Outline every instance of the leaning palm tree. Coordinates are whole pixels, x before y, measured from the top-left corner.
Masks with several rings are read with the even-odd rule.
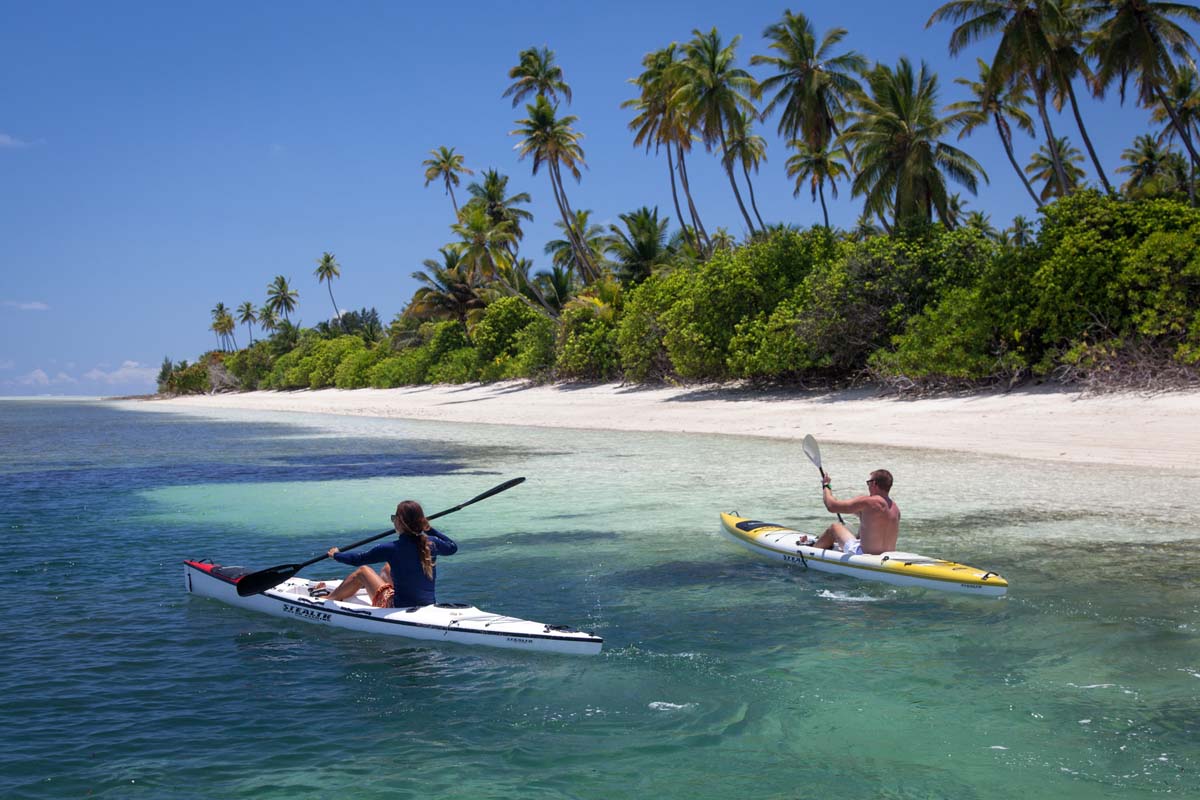
[[[998,32],[1001,38],[990,64],[991,92],[1022,77],[1033,95],[1061,192],[1067,193],[1067,175],[1053,144],[1055,137],[1046,103],[1053,86],[1048,66],[1053,63],[1052,29],[1060,15],[1059,4],[1045,0],[951,0],[937,9],[925,24],[927,28],[940,21],[958,23],[950,35],[949,51],[954,56],[974,43]]]
[[[472,175],[473,171],[465,167],[463,156],[456,153],[453,147],[440,146],[435,150],[430,151],[431,157],[423,162],[426,188],[432,182],[439,179],[443,182],[446,192],[450,197],[456,218],[458,214],[458,208],[453,189],[460,184],[460,174]]]
[[[813,152],[822,152],[838,137],[840,123],[850,98],[862,90],[855,76],[867,70],[867,59],[852,50],[835,55],[833,51],[848,33],[845,28],[833,28],[825,33],[818,44],[813,26],[805,15],[787,10],[780,21],[770,25],[763,31],[773,55],[754,55],[749,62],[753,65],[768,65],[777,71],[760,84],[762,94],[775,93],[763,110],[764,117],[780,109],[778,132],[787,140],[800,140]],[[850,163],[850,153],[846,149],[845,154]]]
[[[748,72],[733,65],[740,36],[735,36],[727,46],[723,44],[719,33],[715,27],[706,34],[694,28],[692,40],[684,46],[684,57],[678,64],[679,86],[671,100],[680,104],[692,130],[696,131],[710,152],[719,147],[722,162],[739,208],[751,234],[757,231],[747,211],[736,182],[728,154],[727,130],[739,124],[740,113],[757,114],[749,97],[757,91],[757,84]]]
[[[569,238],[576,249],[576,256],[581,267],[581,276],[587,284],[600,276],[589,255],[583,243],[571,225],[574,213],[567,198],[562,179],[562,171],[564,167],[578,182],[581,178],[580,166],[585,166],[583,150],[579,143],[582,135],[572,128],[577,119],[573,114],[559,117],[544,95],[539,94],[535,103],[526,106],[528,117],[517,121],[519,127],[509,134],[523,137],[517,146],[520,158],[533,157],[533,175],[543,165],[547,166],[556,203]]]
[[[976,82],[966,78],[957,78],[954,82],[968,88],[972,99],[950,104],[946,109],[962,114],[963,124],[958,137],[961,140],[989,122],[994,123],[1010,163],[1038,208],[1043,206],[1017,161],[1013,152],[1011,119],[1021,131],[1026,132],[1032,138],[1036,137],[1032,119],[1024,109],[1029,103],[1023,78],[1019,78],[1006,85],[995,85],[991,79],[991,69],[985,61],[977,59],[979,78]]]
[[[254,343],[251,325],[258,321],[253,303],[250,301],[245,301],[237,308],[238,322],[242,323],[247,325],[249,341],[251,346]]]
[[[332,293],[332,283],[334,278],[340,277],[340,266],[337,262],[334,255],[325,251],[322,256],[317,262],[317,267],[314,273],[320,283],[326,283],[334,310],[334,319],[340,321],[340,313]]]
[[[514,238],[512,253],[514,257],[524,234],[521,223],[533,221],[533,214],[520,206],[531,202],[531,196],[526,191],[508,195],[508,177],[494,168],[483,171],[481,182],[473,182],[466,187],[472,199],[467,204],[481,204],[495,223],[508,222]]]
[[[674,254],[669,247],[667,231],[669,218],[658,218],[658,207],[650,208],[644,206],[632,212],[620,214],[619,218],[625,227],[610,225],[611,236],[608,243],[608,251],[614,258],[617,278],[627,286],[635,285],[651,275],[655,270],[669,264]]]
[[[563,71],[555,62],[555,52],[545,47],[541,48],[531,47],[519,52],[518,64],[509,70],[508,77],[514,81],[503,93],[504,97],[512,96],[512,107],[514,108],[531,95],[553,100],[553,105],[557,107],[560,95],[570,104],[572,100],[571,88],[563,79]]]
[[[1043,202],[1066,195],[1081,186],[1085,178],[1085,174],[1080,166],[1084,161],[1084,156],[1079,150],[1072,146],[1066,137],[1060,137],[1051,146],[1043,145],[1032,155],[1025,171],[1034,182],[1045,182],[1040,198]],[[1061,188],[1056,169],[1056,162],[1062,165],[1067,179],[1065,191]]]
[[[950,225],[947,178],[976,194],[979,177],[988,180],[983,168],[969,155],[945,141],[945,137],[965,121],[959,116],[938,117],[938,79],[923,61],[918,73],[906,58],[901,58],[895,70],[879,64],[866,76],[869,92],[858,97],[858,107],[842,137],[855,149],[858,172],[852,184],[852,195],[865,197],[864,208],[884,222],[889,211],[893,216],[893,224],[916,220],[932,221],[935,213],[944,222]]]
[[[292,290],[286,278],[279,274],[268,287],[268,295],[267,306],[277,315],[282,313],[285,321],[290,323],[290,313],[295,310],[299,291]]]
[[[673,43],[667,47],[647,54],[641,62],[645,69],[639,77],[628,80],[639,88],[639,97],[622,102],[622,108],[633,108],[637,113],[628,126],[635,133],[634,146],[644,146],[647,152],[654,146],[656,153],[660,147],[665,147],[673,202],[677,217],[682,222],[684,218],[680,205],[676,181],[676,169],[688,206],[692,226],[682,225],[683,235],[690,240],[695,236],[697,240],[693,245],[698,251],[701,247],[699,237],[707,236],[694,205],[687,179],[685,154],[691,150],[692,136],[678,103],[672,100],[678,86],[677,45]],[[674,157],[677,152],[678,166]]]
[[[1113,83],[1117,83],[1123,104],[1129,77],[1136,77],[1137,100],[1148,109],[1160,104],[1167,112],[1180,138],[1194,163],[1200,163],[1200,155],[1187,127],[1174,109],[1167,94],[1180,66],[1192,64],[1190,53],[1197,49],[1195,38],[1174,19],[1193,24],[1200,23],[1200,10],[1193,4],[1174,2],[1155,2],[1151,0],[1111,0],[1107,5],[1110,16],[1100,25],[1088,47],[1088,54],[1097,61],[1094,85],[1100,97]]]
[[[760,164],[766,160],[766,141],[760,136],[752,133],[753,118],[743,112],[739,112],[739,117],[729,129],[727,142],[728,148],[726,157],[741,166],[741,170],[747,185],[752,209],[761,230],[766,227],[757,208],[756,199],[750,175],[751,168],[757,173]]]
[[[795,139],[789,142],[789,146],[797,149],[797,153],[789,157],[786,163],[786,175],[795,180],[793,196],[798,197],[807,180],[814,203],[819,198],[826,230],[830,227],[824,188],[825,184],[829,183],[832,196],[836,199],[838,195],[837,180],[846,177],[848,173],[845,166],[832,151],[827,141],[824,149],[820,151],[812,151],[804,140]]]

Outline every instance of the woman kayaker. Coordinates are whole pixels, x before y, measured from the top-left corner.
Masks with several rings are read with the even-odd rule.
[[[409,607],[435,604],[436,556],[454,554],[459,548],[454,541],[431,527],[420,504],[412,500],[406,500],[398,505],[391,518],[399,538],[361,553],[341,553],[337,547],[328,549],[328,556],[341,563],[358,567],[327,598],[333,600],[345,600],[365,588],[371,597],[374,607]],[[367,564],[386,563],[380,575]]]

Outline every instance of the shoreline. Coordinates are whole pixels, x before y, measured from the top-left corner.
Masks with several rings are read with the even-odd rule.
[[[869,389],[832,391],[756,390],[734,387],[646,387],[615,385],[533,385],[519,380],[488,384],[442,385],[385,389],[270,391],[125,400],[132,407],[150,410],[219,409],[347,415],[446,422],[598,430],[739,435],[798,440],[810,432],[823,442],[908,447],[1065,462],[1196,470],[1200,452],[1200,390],[1144,396],[1130,393],[1095,395],[1044,387],[919,399],[884,397]]]

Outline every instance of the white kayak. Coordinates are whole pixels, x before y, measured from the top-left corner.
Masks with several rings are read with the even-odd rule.
[[[486,612],[469,605],[448,603],[407,608],[374,608],[364,591],[342,602],[312,595],[318,582],[295,577],[259,594],[241,598],[236,591],[236,581],[252,571],[242,567],[216,565],[205,561],[184,561],[185,586],[189,592],[240,607],[317,624],[373,634],[397,636],[421,640],[578,655],[594,655],[601,651],[603,641],[601,637],[564,626],[552,625]],[[326,589],[334,589],[340,581],[324,581]]]
[[[1008,582],[995,571],[986,571],[958,563],[907,552],[888,552],[877,555],[851,555],[838,550],[817,548],[805,543],[807,536],[785,526],[750,519],[727,513],[721,513],[722,532],[732,540],[761,556],[818,571],[851,576],[861,579],[901,586],[914,586],[948,592],[996,597],[1005,596]]]

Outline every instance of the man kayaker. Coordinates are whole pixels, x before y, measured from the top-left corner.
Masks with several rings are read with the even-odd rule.
[[[830,475],[822,471],[822,488],[824,505],[829,512],[857,514],[861,520],[857,536],[842,523],[833,523],[812,546],[824,549],[832,548],[836,544],[839,550],[852,554],[879,554],[895,550],[897,542],[901,512],[898,506],[889,496],[893,483],[893,476],[886,469],[879,469],[872,472],[867,480],[868,493],[846,500],[838,500],[832,492]]]
[[[419,503],[407,500],[400,503],[390,519],[400,538],[360,553],[342,553],[336,546],[328,549],[328,556],[341,563],[358,567],[327,598],[331,600],[346,600],[365,587],[375,607],[409,607],[435,604],[436,556],[457,553],[458,547],[454,541],[431,527]],[[382,576],[366,564],[386,562]]]

